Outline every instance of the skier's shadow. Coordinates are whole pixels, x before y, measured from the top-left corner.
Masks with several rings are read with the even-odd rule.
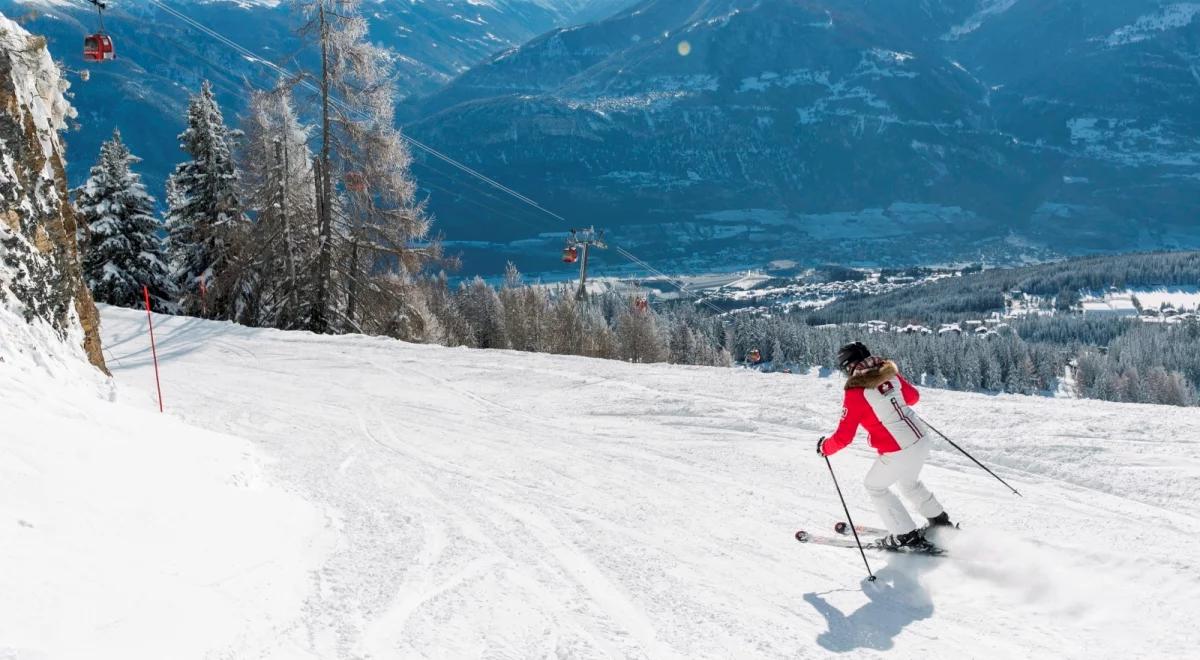
[[[822,647],[832,652],[843,653],[859,649],[888,650],[893,647],[895,638],[908,624],[931,617],[935,609],[929,594],[918,582],[919,574],[929,569],[929,558],[898,558],[876,574],[878,580],[871,582],[863,581],[863,592],[871,600],[847,616],[816,593],[810,592],[803,596],[825,619],[829,630],[819,634],[816,641]]]

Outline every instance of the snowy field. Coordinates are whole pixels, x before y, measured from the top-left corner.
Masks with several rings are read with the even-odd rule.
[[[1126,290],[1124,296],[1136,296],[1145,309],[1158,309],[1164,304],[1168,304],[1179,310],[1191,310],[1200,309],[1200,288],[1194,287],[1162,287],[1153,289]]]
[[[4,398],[0,414],[33,436],[0,442],[0,510],[6,514],[0,544],[3,571],[0,652],[23,658],[723,658],[915,657],[1082,658],[1185,657],[1194,651],[1200,607],[1200,496],[1200,410],[927,391],[918,410],[1016,485],[1026,497],[1013,496],[945,445],[938,445],[924,479],[967,529],[948,540],[953,559],[869,555],[880,581],[866,586],[861,558],[854,551],[796,544],[796,528],[828,529],[842,512],[814,440],[834,427],[840,407],[840,385],[830,379],[694,367],[642,366],[569,357],[419,346],[366,337],[324,337],[157,316],[167,420],[158,419],[144,313],[104,308],[104,342],[118,387],[116,401],[56,412],[51,390]],[[833,461],[858,523],[877,524],[860,481],[871,458],[862,440]],[[26,449],[38,460],[8,465]]]

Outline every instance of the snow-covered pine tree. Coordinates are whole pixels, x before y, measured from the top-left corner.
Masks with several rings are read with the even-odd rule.
[[[788,360],[779,338],[777,336],[771,343],[770,357],[769,358],[772,363],[772,370],[784,369]]]
[[[1182,373],[1173,371],[1168,374],[1167,388],[1160,402],[1168,405],[1187,406],[1197,405],[1198,399],[1196,388]]]
[[[309,128],[300,123],[293,106],[290,90],[282,86],[270,92],[253,92],[249,112],[243,124],[245,136],[242,153],[244,197],[255,219],[246,256],[256,272],[258,309],[256,315],[258,324],[287,329],[303,327],[313,297],[312,264],[316,257],[318,229],[313,158],[308,146]]]
[[[604,359],[619,359],[619,347],[616,333],[612,330],[601,311],[597,310],[595,306],[587,305],[581,311],[581,315],[586,331],[585,338],[584,355]]]
[[[1144,388],[1144,383],[1139,369],[1135,366],[1131,366],[1121,371],[1117,386],[1118,400],[1125,402],[1135,403],[1140,402],[1154,402],[1148,400]]]
[[[483,348],[509,348],[508,342],[503,324],[504,315],[500,300],[494,288],[477,276],[471,283],[463,282],[455,299],[460,312],[472,329],[474,347]]]
[[[524,285],[522,276],[514,264],[510,262],[507,266],[504,286],[498,293],[504,315],[503,323],[511,348],[523,351],[537,351],[546,350],[546,338],[552,335],[553,330],[546,332],[547,321],[544,317],[549,316],[549,305],[543,289]]]
[[[979,390],[983,384],[983,366],[984,358],[978,350],[979,342],[969,341],[970,337],[947,337],[946,340],[958,344],[960,348],[957,354],[957,359],[952,362],[952,374],[951,384],[954,389],[970,391]]]
[[[409,172],[411,156],[394,120],[395,89],[392,73],[395,54],[368,41],[367,24],[360,11],[361,0],[294,0],[294,4],[312,18],[301,32],[311,37],[320,50],[320,70],[314,77],[319,81],[321,121],[317,159],[319,234],[313,303],[308,324],[311,331],[375,331],[415,305],[403,296],[419,295],[423,288],[405,285],[424,264],[441,256],[440,243],[429,238],[430,218],[416,198],[416,188]]]
[[[181,149],[192,158],[188,161],[177,165],[168,185],[168,210],[166,219],[169,252],[174,275],[181,297],[181,311],[188,315],[237,320],[248,314],[254,286],[252,269],[239,256],[248,239],[249,224],[243,212],[239,194],[239,173],[233,155],[234,140],[241,134],[227,128],[209,82],[205,81],[199,93],[190,98],[186,130],[179,135]]]
[[[615,330],[619,347],[621,359],[637,363],[652,363],[663,362],[668,359],[668,342],[661,336],[657,322],[656,315],[652,310],[639,313],[627,309],[618,316]]]
[[[472,330],[460,311],[448,283],[445,273],[421,281],[428,309],[436,322],[428,324],[430,333],[425,340],[453,347],[469,345],[473,340]]]
[[[1109,401],[1115,401],[1119,400],[1119,396],[1118,385],[1119,375],[1111,364],[1105,364],[1096,379],[1088,396],[1092,398],[1096,398]]]
[[[546,350],[550,353],[580,355],[585,353],[589,334],[583,309],[586,305],[577,301],[574,295],[563,288],[555,299],[547,321],[547,329],[545,340]]]
[[[1021,357],[1014,374],[1015,383],[1013,390],[1022,394],[1032,394],[1043,388],[1039,385],[1037,369],[1029,353],[1025,352]]]
[[[681,318],[677,316],[671,320],[668,345],[668,362],[675,364],[696,364],[697,348],[695,342],[695,336],[688,324]]]
[[[84,277],[96,301],[124,307],[143,306],[143,286],[148,287],[152,305],[158,312],[171,310],[174,293],[160,234],[161,225],[154,215],[155,201],[131,167],[142,160],[131,153],[117,129],[110,140],[103,143],[97,160],[84,184],[73,191],[81,242]]]

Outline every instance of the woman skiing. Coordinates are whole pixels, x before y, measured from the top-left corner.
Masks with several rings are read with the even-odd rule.
[[[919,401],[919,392],[899,372],[894,362],[873,356],[863,343],[857,342],[842,347],[838,354],[838,364],[847,376],[841,424],[831,436],[819,439],[817,450],[821,456],[831,456],[851,443],[860,424],[869,432],[869,444],[880,454],[866,475],[863,483],[890,535],[880,540],[880,545],[893,550],[931,550],[931,545],[924,537],[924,528],[918,528],[900,500],[890,487],[895,484],[899,491],[932,526],[948,526],[953,525],[943,507],[919,479],[919,474],[930,453],[929,429],[911,407]]]

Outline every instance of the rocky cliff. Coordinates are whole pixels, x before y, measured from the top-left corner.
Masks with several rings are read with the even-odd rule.
[[[0,310],[5,317],[22,318],[26,324],[49,326],[60,340],[81,346],[88,360],[99,369],[106,372],[99,339],[99,315],[82,278],[76,236],[76,222],[67,195],[64,149],[58,135],[75,112],[64,95],[68,86],[46,49],[44,39],[32,35],[0,13]],[[15,347],[0,345],[0,356]],[[0,335],[8,340],[12,335],[7,332]]]

